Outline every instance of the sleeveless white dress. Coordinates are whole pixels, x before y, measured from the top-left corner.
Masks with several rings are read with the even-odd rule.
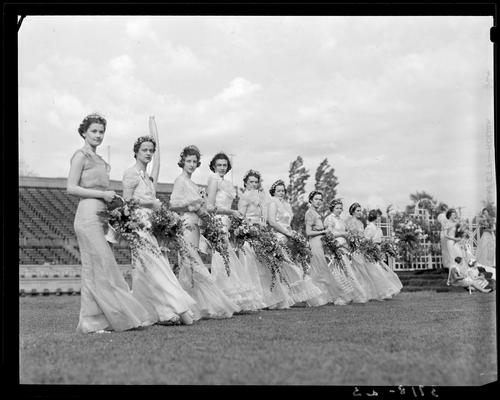
[[[290,296],[286,284],[277,279],[271,291],[272,275],[270,269],[265,265],[258,261],[255,251],[247,242],[243,247],[245,252],[240,252],[240,260],[247,270],[250,278],[256,288],[260,292],[264,308],[279,309],[286,309],[292,306],[294,302]],[[246,210],[244,216],[249,224],[255,224],[266,225],[267,206],[265,195],[262,191],[254,190],[246,190],[239,199],[239,206],[245,206]]]
[[[398,276],[385,262],[381,260],[375,264],[381,267],[381,271],[384,275],[387,280],[393,287],[394,295],[400,292],[403,286]],[[371,240],[379,246],[382,241],[382,230],[378,227],[372,222],[369,222],[364,232],[366,238]]]
[[[252,283],[246,269],[242,264],[236,254],[229,240],[229,215],[215,215],[223,223],[226,234],[226,240],[228,247],[230,275],[227,274],[222,256],[218,252],[212,251],[211,274],[217,286],[232,300],[239,306],[242,311],[254,311],[263,308],[262,297]],[[235,197],[234,188],[230,182],[224,179],[217,174],[213,174],[209,177],[208,186],[212,181],[216,181],[217,189],[215,204],[216,208],[230,209]]]
[[[324,252],[322,241],[321,239],[322,235],[318,235],[309,238],[309,242],[312,252],[312,256],[310,264],[311,268],[309,274],[315,285],[323,291],[324,297],[327,302],[331,302],[337,305],[345,305],[353,300],[352,293],[354,289],[345,273],[337,267],[333,265],[328,265]],[[324,226],[320,216],[316,210],[309,208],[305,215],[306,224],[311,226],[315,230],[323,230]]]
[[[195,212],[181,212],[183,221],[192,229],[184,229],[184,238],[187,243],[191,245],[189,251],[191,255],[191,259],[186,259],[179,255],[179,281],[186,292],[196,301],[196,305],[192,308],[195,318],[229,318],[236,312],[240,311],[240,307],[225,295],[223,291],[218,288],[208,270],[203,263],[198,253],[198,249],[200,240],[200,232],[199,228],[200,218]],[[187,207],[202,203],[203,200],[198,186],[183,173],[174,180],[173,190],[170,199],[170,203],[171,207]]]
[[[370,288],[372,287],[368,277],[364,274],[362,270],[353,267],[353,266],[346,254],[342,258],[345,272],[353,289],[352,293],[350,295],[354,303],[366,303],[369,299],[368,293]],[[332,232],[337,234],[341,233],[344,234],[347,232],[346,225],[343,220],[332,213],[324,219],[324,224],[325,228]],[[339,245],[346,247],[347,245],[346,241],[342,236],[335,239]],[[330,267],[332,267],[333,261],[330,262]]]
[[[135,299],[114,257],[113,252],[105,238],[105,234],[103,224],[98,214],[106,209],[106,204],[102,199],[94,198],[81,198],[78,205],[74,222],[74,227],[79,247],[82,267],[81,280],[80,312],[77,332],[90,333],[105,329],[119,331],[150,325],[158,321],[155,317]],[[109,190],[109,172],[110,166],[98,155],[87,149],[79,149],[73,156],[80,152],[85,156],[83,168],[78,185],[84,188],[100,190]]]
[[[308,275],[304,276],[302,268],[297,265],[290,259],[283,263],[282,272],[284,277],[288,283],[289,294],[296,303],[305,302],[309,306],[320,306],[326,304],[327,300],[321,290],[316,286]],[[276,222],[285,229],[291,230],[292,211],[289,203],[283,200],[273,197],[270,202],[269,209],[276,208]],[[275,234],[280,241],[284,243],[288,240],[286,236],[279,232],[275,231]]]
[[[146,229],[139,232],[141,239],[146,242],[148,247],[138,249],[137,256],[132,255],[132,289],[134,297],[138,299],[142,305],[155,315],[159,322],[173,321],[177,320],[180,314],[187,312],[194,318],[191,310],[196,304],[195,300],[182,288],[170,265],[168,259],[162,254],[156,238]],[[148,201],[154,200],[156,196],[155,187],[147,174],[133,166],[124,172],[122,183],[124,189],[133,190],[133,199]],[[144,221],[150,226],[149,218],[154,210],[143,207],[139,211]]]

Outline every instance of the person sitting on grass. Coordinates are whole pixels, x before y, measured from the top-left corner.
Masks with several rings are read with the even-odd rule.
[[[462,261],[462,257],[457,257],[453,260],[456,261],[451,265],[450,272],[449,281],[452,286],[463,287],[469,289],[474,289],[484,293],[489,293],[493,289],[488,289],[484,288],[489,284],[483,277],[473,277],[468,274],[463,275],[460,271],[459,266]]]
[[[482,265],[483,264],[478,263],[476,259],[471,259],[468,263],[470,269],[476,271],[478,276],[482,276],[489,281],[490,279],[496,281],[496,270],[494,267],[490,267]]]

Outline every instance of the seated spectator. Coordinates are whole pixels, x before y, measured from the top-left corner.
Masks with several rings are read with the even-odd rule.
[[[473,269],[470,273],[463,274],[460,270],[459,266],[462,261],[462,257],[456,257],[453,264],[451,265],[449,277],[449,283],[453,286],[463,287],[470,290],[474,289],[484,293],[488,293],[493,290],[490,288],[486,289],[486,286],[488,286],[488,281],[483,277],[478,276],[474,275],[479,271]]]
[[[471,269],[475,269],[487,279],[491,279],[496,280],[496,268],[483,265],[479,263],[478,263],[476,259],[471,259],[468,264]]]

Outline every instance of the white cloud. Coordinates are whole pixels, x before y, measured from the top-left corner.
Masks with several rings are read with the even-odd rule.
[[[112,74],[117,74],[118,76],[129,75],[135,70],[135,65],[131,58],[127,55],[120,55],[120,56],[113,58],[109,61],[109,65]]]
[[[138,40],[143,39],[149,40],[156,44],[161,43],[158,37],[152,28],[150,20],[143,18],[138,18],[126,22],[126,27],[125,27],[127,35],[132,39]]]
[[[245,79],[241,77],[237,77],[232,80],[227,88],[224,89],[219,95],[215,96],[215,99],[220,99],[226,102],[230,102],[235,100],[244,99],[248,98],[254,93],[261,89],[261,85],[252,83]]]
[[[160,181],[172,181],[179,172],[175,162],[182,147],[191,143],[199,145],[204,157],[196,178],[203,182],[208,174],[207,159],[221,148],[236,155],[233,174],[237,183],[248,168],[260,169],[267,183],[288,176],[289,163],[300,153],[312,174],[322,158],[327,157],[339,176],[339,195],[365,203],[386,201],[404,207],[412,191],[425,190],[448,203],[477,207],[484,194],[485,151],[483,130],[486,117],[492,118],[492,90],[483,87],[487,71],[493,71],[492,44],[487,41],[491,19],[478,17],[136,17],[107,18],[49,17],[27,18],[19,35],[19,120],[22,158],[41,176],[64,176],[71,153],[83,143],[75,131],[83,116],[95,110],[104,114],[109,122],[102,154],[111,146],[112,179],[120,179],[122,171],[133,162],[130,149],[135,138],[147,132],[147,117],[155,114],[161,137],[162,164]]]

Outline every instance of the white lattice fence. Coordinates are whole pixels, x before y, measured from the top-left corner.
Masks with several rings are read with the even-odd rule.
[[[414,258],[414,261],[409,265],[391,257],[389,258],[388,263],[391,268],[396,271],[404,271],[425,270],[441,268],[442,266],[442,261],[441,252],[438,254],[432,254],[431,249],[432,243],[426,239],[422,239],[420,242],[423,255]],[[469,231],[472,233],[467,241],[474,255],[475,255],[480,236],[479,226],[469,221]],[[390,219],[386,222],[377,225],[382,229],[383,234],[383,238],[392,238],[393,230],[393,223]],[[428,223],[433,223],[435,219],[431,218],[425,209],[416,208],[414,215],[415,218],[423,220]],[[441,250],[439,242],[438,244],[440,250]]]

